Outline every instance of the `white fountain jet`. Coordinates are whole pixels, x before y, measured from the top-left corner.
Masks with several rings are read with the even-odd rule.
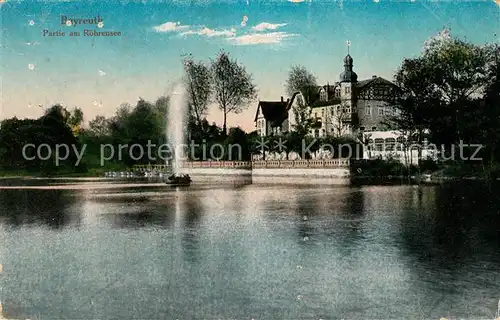
[[[171,167],[174,174],[179,172],[184,155],[184,150],[186,142],[185,140],[186,120],[188,112],[188,105],[186,97],[186,91],[182,83],[175,84],[171,95],[171,99],[168,107],[167,116],[167,121],[166,136],[169,147],[172,152]]]

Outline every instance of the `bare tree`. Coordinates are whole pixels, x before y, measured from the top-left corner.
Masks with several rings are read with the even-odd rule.
[[[317,82],[315,76],[303,66],[292,66],[285,84],[287,94],[291,96],[296,92],[300,92],[302,94],[297,99],[296,105],[293,108],[295,119],[294,129],[298,132],[300,136],[304,136],[309,133],[312,123],[311,114],[311,110],[309,107],[313,95],[317,90]]]
[[[215,99],[224,115],[223,124],[223,133],[227,136],[227,113],[233,113],[238,114],[248,107],[250,103],[256,98],[257,91],[255,86],[252,81],[252,76],[246,71],[245,67],[241,65],[234,59],[230,59],[227,53],[221,51],[211,65],[214,87]]]
[[[348,127],[345,125],[347,119],[350,119],[351,115],[350,110],[344,106],[334,106],[334,113],[327,117],[327,127],[329,124],[333,130],[333,135],[337,137],[343,136],[349,133]]]
[[[102,136],[109,135],[110,133],[110,120],[105,118],[104,116],[97,115],[94,119],[89,122],[89,130],[93,135],[98,136]]]
[[[300,92],[304,97],[305,101],[303,102],[308,105],[311,101],[312,94],[317,92],[317,81],[315,76],[308,70],[303,66],[296,66],[292,66],[292,67],[288,74],[288,77],[285,84],[287,95],[292,96],[296,92]]]
[[[212,85],[210,69],[206,64],[200,61],[196,63],[191,55],[183,60],[185,73],[184,80],[188,97],[191,116],[195,120],[197,125],[201,124],[202,120],[206,115],[208,111],[208,107],[210,103],[210,99],[212,91]]]

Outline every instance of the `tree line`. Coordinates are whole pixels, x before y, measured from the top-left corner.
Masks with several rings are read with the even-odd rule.
[[[396,71],[392,82],[401,90],[395,101],[388,102],[394,107],[396,112],[386,118],[384,122],[386,126],[400,131],[403,136],[410,137],[405,144],[423,145],[424,140],[436,145],[443,152],[441,159],[458,150],[458,145],[481,145],[481,154],[475,157],[484,159],[479,163],[470,163],[466,165],[478,166],[484,171],[500,171],[498,163],[500,158],[500,97],[499,66],[500,50],[497,44],[477,45],[450,35],[449,30],[443,30],[440,34],[427,40],[420,56],[404,59]],[[312,127],[310,102],[311,90],[318,90],[315,76],[303,66],[294,66],[287,79],[286,88],[289,95],[299,91],[303,93],[304,99],[299,101],[294,108],[296,119],[295,132],[288,135],[297,135],[301,138],[306,137]],[[354,139],[359,143],[367,145],[368,140],[359,135]],[[420,159],[423,148],[417,147]],[[474,147],[468,152],[472,154],[478,148]]]
[[[500,155],[500,118],[499,47],[493,44],[476,45],[461,39],[442,35],[428,41],[422,53],[416,57],[404,59],[395,73],[394,82],[402,91],[394,107],[399,111],[387,118],[387,124],[403,132],[419,143],[426,139],[432,143],[446,146],[446,152],[451,152],[452,147],[462,142],[467,144],[482,144],[483,167],[492,168],[497,166]],[[1,122],[0,135],[0,169],[5,170],[24,170],[52,172],[56,170],[83,171],[99,167],[100,144],[138,144],[145,145],[150,141],[158,145],[168,142],[165,135],[170,97],[164,96],[151,103],[140,98],[135,106],[123,103],[111,118],[96,116],[87,126],[83,126],[83,112],[79,107],[69,111],[60,105],[51,106],[39,119],[6,119]],[[183,81],[186,89],[189,115],[186,130],[189,140],[198,144],[219,145],[240,144],[243,150],[242,160],[250,160],[252,154],[262,152],[257,143],[260,139],[255,131],[247,133],[239,128],[227,129],[227,116],[232,113],[241,113],[256,99],[257,90],[252,78],[243,65],[222,50],[214,59],[207,62],[196,60],[190,55],[182,59],[184,70]],[[313,124],[310,107],[312,94],[317,88],[317,78],[303,66],[292,66],[285,81],[286,92],[291,96],[296,92],[303,92],[303,99],[298,100],[294,107],[296,124],[293,131],[280,137],[269,137],[266,151],[277,151],[284,146],[287,154],[295,150],[300,156],[304,141],[308,146],[313,139],[308,135]],[[54,168],[53,160],[26,161],[22,154],[22,146],[28,143],[54,145],[63,143],[87,146],[85,157],[77,169],[72,166],[72,154],[63,164],[62,168]],[[332,145],[347,144],[357,145],[367,143],[358,137],[339,136],[320,138],[309,150],[314,153],[323,142]],[[107,167],[124,167],[151,161],[147,159],[137,160],[133,155],[125,154],[124,158],[108,162]],[[208,108],[215,103],[223,114],[222,127],[207,122]],[[283,139],[284,144],[280,145],[278,139]]]

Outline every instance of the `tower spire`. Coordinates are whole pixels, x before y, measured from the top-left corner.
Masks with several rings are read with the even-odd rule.
[[[347,53],[349,56],[350,52],[350,47],[351,43],[350,40],[348,40],[346,41],[347,49]]]

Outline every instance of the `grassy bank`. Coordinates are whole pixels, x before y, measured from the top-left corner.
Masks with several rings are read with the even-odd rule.
[[[131,169],[125,165],[115,164],[117,165],[109,165],[105,167],[99,167],[87,168],[84,170],[77,170],[66,168],[61,168],[58,170],[44,171],[46,172],[24,169],[19,169],[15,170],[11,169],[0,169],[0,178],[21,177],[26,177],[24,178],[33,177],[39,178],[50,177],[100,177],[104,176],[105,172],[116,171],[123,172]]]

